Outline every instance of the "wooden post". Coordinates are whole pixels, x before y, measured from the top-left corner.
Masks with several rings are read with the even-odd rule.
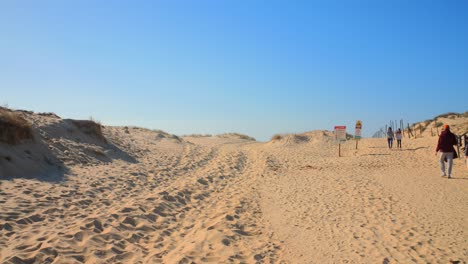
[[[467,137],[466,132],[464,136],[465,138],[465,149],[468,148],[468,135]]]
[[[339,143],[339,157],[341,157],[341,143]]]
[[[408,132],[408,136],[410,139],[410,136],[414,136],[409,125],[409,123],[407,123]]]
[[[466,132],[463,136],[464,140],[463,140],[465,143],[465,151],[467,147],[468,149],[468,135],[467,137]],[[467,162],[466,160],[467,164],[466,165],[468,166],[468,159]],[[460,154],[459,152],[458,154]],[[466,156],[465,157],[466,159]]]

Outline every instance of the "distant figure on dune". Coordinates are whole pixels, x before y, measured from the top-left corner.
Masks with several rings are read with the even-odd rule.
[[[445,160],[448,164],[448,178],[452,177],[452,173],[453,159],[457,158],[457,154],[453,146],[457,144],[457,140],[455,134],[451,133],[449,125],[444,125],[443,130],[440,135],[436,149],[436,156],[439,151],[440,153],[440,164],[442,173],[441,174],[442,178],[446,176],[445,169]]]
[[[388,145],[389,149],[391,149],[393,145],[394,133],[391,127],[389,127],[387,133],[387,137]]]
[[[397,148],[401,149],[402,147],[401,143],[402,139],[402,133],[401,129],[398,129],[396,133],[394,134],[396,134],[397,144]]]

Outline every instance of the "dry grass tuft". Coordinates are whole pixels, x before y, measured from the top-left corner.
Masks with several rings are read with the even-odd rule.
[[[164,139],[162,138],[171,139],[179,142],[183,141],[182,140],[179,136],[171,134],[168,133],[162,130],[156,129],[151,130],[156,133],[156,138],[159,139]]]
[[[32,129],[31,124],[18,113],[6,108],[0,107],[0,142],[11,144],[19,144],[23,140],[28,139],[32,139],[33,137]]]
[[[274,135],[271,139],[273,141],[280,140],[284,137],[282,135],[278,134]]]
[[[460,117],[461,114],[459,113],[451,112],[447,112],[449,113],[442,114],[435,117],[434,119],[441,118],[450,118],[451,116]]]
[[[44,112],[42,113],[37,113],[38,115],[43,116],[56,118],[60,118],[61,117],[56,114],[51,112]]]
[[[294,134],[293,137],[294,142],[298,142],[299,143],[303,142],[307,142],[311,139],[308,136],[300,134]]]
[[[101,140],[105,142],[107,142],[107,141],[102,132],[102,125],[99,123],[93,120],[71,120],[72,123],[82,132],[86,134]]]
[[[424,123],[424,126],[428,126],[433,120],[429,119],[427,120],[426,120],[422,123]]]
[[[225,138],[237,138],[245,140],[254,141],[256,141],[256,139],[247,135],[238,133],[225,133],[223,134],[217,135],[218,137]]]
[[[211,137],[214,135],[208,134],[190,134],[188,135],[184,135],[181,137],[191,137],[196,138],[207,137]]]

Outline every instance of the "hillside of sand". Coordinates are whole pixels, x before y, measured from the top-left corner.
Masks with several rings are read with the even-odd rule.
[[[403,138],[403,150],[388,149],[385,139],[362,139],[357,150],[352,140],[342,145],[342,157],[338,157],[337,148],[330,131],[317,131],[296,135],[285,135],[273,141],[262,143],[236,136],[186,137],[181,138],[164,132],[132,127],[109,127],[86,121],[63,119],[52,114],[37,114],[30,112],[15,112],[31,125],[31,134],[18,142],[0,142],[0,263],[403,263],[466,263],[468,259],[468,209],[468,170],[461,159],[454,160],[454,179],[440,178],[437,157],[433,154],[438,137],[427,135],[414,139]]]

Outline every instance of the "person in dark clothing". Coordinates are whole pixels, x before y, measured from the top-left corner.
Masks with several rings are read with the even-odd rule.
[[[391,127],[389,127],[387,133],[387,137],[388,145],[389,149],[391,149],[393,145],[394,133]]]
[[[466,137],[467,137],[465,134],[465,156],[467,168],[468,168],[468,148],[466,140],[467,140]]]
[[[441,175],[442,177],[446,176],[445,169],[445,161],[446,159],[448,164],[448,168],[447,175],[448,173],[448,178],[452,178],[452,173],[453,159],[456,158],[456,152],[453,146],[457,144],[457,140],[455,134],[451,133],[449,125],[444,125],[444,128],[439,137],[438,143],[436,149],[436,156],[440,151],[440,164],[442,173]]]

